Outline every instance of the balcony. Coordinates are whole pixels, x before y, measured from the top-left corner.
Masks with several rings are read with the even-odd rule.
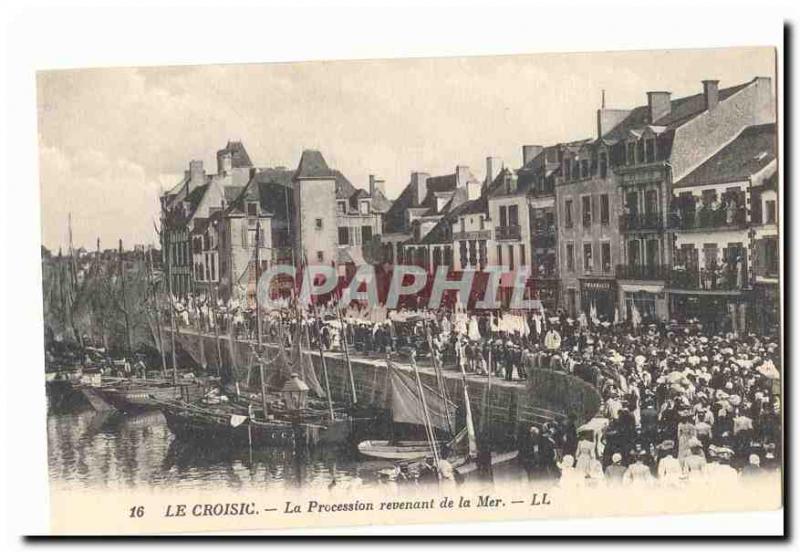
[[[670,277],[670,271],[668,267],[661,265],[617,265],[616,270],[616,278],[622,280],[647,280],[668,281]]]
[[[556,231],[554,227],[547,228],[543,227],[533,227],[532,243],[534,248],[551,248],[555,247],[556,241]]]
[[[516,225],[499,226],[495,228],[495,241],[521,240],[521,228],[518,224]]]
[[[452,241],[459,241],[482,240],[490,240],[492,236],[491,235],[491,230],[487,229],[487,230],[459,231],[452,232]]]
[[[649,230],[656,231],[661,230],[662,226],[661,213],[647,213],[645,214],[631,214],[621,215],[619,219],[619,226],[621,231],[642,231]]]
[[[747,227],[746,213],[744,209],[729,212],[723,209],[716,210],[716,211],[706,209],[698,211],[676,211],[670,214],[668,224],[671,229],[692,231],[701,229],[705,230],[714,229],[730,230],[743,229]]]
[[[670,287],[677,290],[696,290],[719,291],[726,291],[742,289],[747,280],[747,275],[744,271],[740,276],[735,269],[722,266],[705,269],[673,269],[670,274]]]

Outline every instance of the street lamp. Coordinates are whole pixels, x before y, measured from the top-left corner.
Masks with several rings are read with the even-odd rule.
[[[289,379],[281,389],[281,394],[285,402],[288,409],[292,411],[299,411],[305,408],[309,388],[303,380],[296,373],[292,373]]]

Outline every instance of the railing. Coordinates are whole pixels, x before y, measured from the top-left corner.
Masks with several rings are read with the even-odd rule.
[[[452,241],[473,240],[491,240],[491,230],[487,229],[482,230],[466,231],[457,231],[452,233]]]
[[[729,214],[726,210],[721,209],[714,211],[708,210],[677,212],[670,214],[668,222],[670,228],[683,230],[704,229],[720,228],[721,229],[738,229],[745,228],[747,223],[745,210],[740,210]]]
[[[534,228],[534,233],[532,237],[532,243],[534,247],[539,248],[550,248],[555,247],[556,241],[556,235],[554,231],[541,231]]]
[[[747,280],[747,276],[745,272],[738,274],[736,268],[730,268],[721,267],[717,268],[688,270],[686,269],[673,269],[670,274],[670,287],[675,289],[694,290],[732,290],[741,289]]]
[[[661,213],[648,213],[646,214],[625,214],[620,216],[619,221],[620,230],[624,231],[633,230],[660,230],[662,227]]]
[[[665,281],[669,280],[670,274],[670,269],[662,265],[617,265],[616,270],[616,278],[626,280],[661,280]]]
[[[499,226],[495,228],[495,240],[519,240],[521,237],[521,229],[519,225],[508,225],[506,226]]]

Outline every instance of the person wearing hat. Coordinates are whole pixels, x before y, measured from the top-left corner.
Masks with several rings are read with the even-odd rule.
[[[570,455],[565,455],[562,459],[558,466],[561,471],[559,482],[559,487],[567,489],[575,488],[583,486],[585,478],[585,475],[575,470],[574,465],[574,457]]]
[[[682,465],[684,476],[690,481],[694,482],[704,480],[706,473],[707,461],[703,454],[702,447],[698,445],[691,448],[690,451],[690,455],[686,457]]]
[[[675,455],[675,443],[671,440],[665,440],[656,447],[659,457],[657,469],[657,475],[660,482],[665,485],[670,486],[675,486],[679,485],[683,472],[681,465]]]
[[[648,486],[652,484],[653,480],[652,474],[649,467],[645,463],[646,457],[646,453],[640,452],[634,455],[635,460],[627,469],[623,476],[623,484],[627,486],[637,486],[644,485]]]
[[[624,474],[627,471],[627,467],[622,464],[622,454],[616,452],[611,455],[611,463],[606,467],[605,472],[606,480],[609,485],[618,485],[622,484]]]
[[[743,479],[753,479],[760,475],[764,473],[761,464],[761,460],[758,454],[750,454],[748,460],[748,464],[743,467],[740,474]]]

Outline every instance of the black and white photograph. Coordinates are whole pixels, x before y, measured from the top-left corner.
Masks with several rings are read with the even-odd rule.
[[[116,535],[687,514],[779,510],[784,502],[783,179],[777,45],[750,46],[271,62],[38,68],[35,76],[40,242],[42,366],[28,362],[46,406],[46,461],[51,533]]]

